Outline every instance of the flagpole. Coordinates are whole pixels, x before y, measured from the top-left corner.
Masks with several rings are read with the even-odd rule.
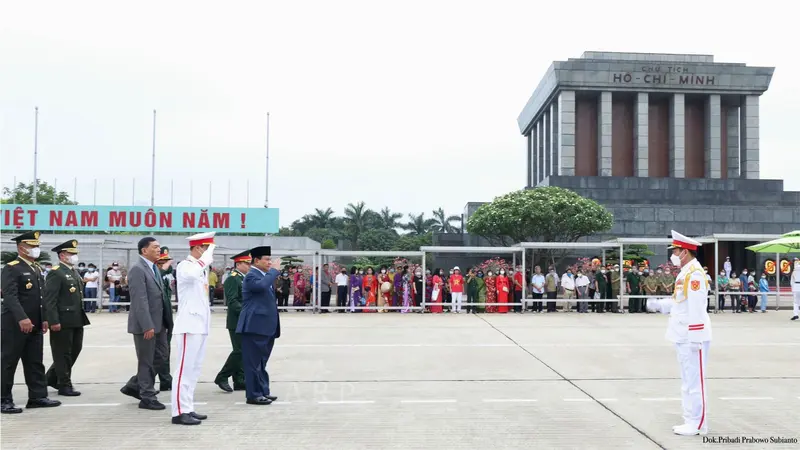
[[[156,147],[156,111],[154,108],[153,113],[153,120],[152,143],[152,153],[151,176],[151,207],[154,207],[154,197],[155,175]]]
[[[38,113],[38,105],[35,109],[35,125],[34,148],[34,166],[33,195],[33,199],[32,197],[33,204],[37,204],[38,178]]]
[[[265,200],[264,207],[268,209],[269,199],[269,150],[270,128],[270,114],[271,113],[267,112],[266,135],[266,159],[265,192]]]

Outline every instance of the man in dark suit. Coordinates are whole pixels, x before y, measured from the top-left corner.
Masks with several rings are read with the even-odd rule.
[[[3,297],[1,312],[2,321],[0,341],[1,352],[0,361],[1,372],[0,379],[0,411],[4,414],[15,414],[24,411],[13,404],[12,390],[18,363],[22,360],[29,398],[26,408],[56,407],[60,405],[60,401],[48,399],[45,372],[43,362],[43,336],[48,330],[47,311],[43,309],[42,292],[45,283],[41,267],[35,262],[40,254],[39,231],[32,231],[11,239],[17,243],[18,257],[6,265],[2,270],[0,286]]]
[[[228,329],[233,349],[223,367],[215,378],[215,382],[224,392],[232,392],[236,390],[244,390],[245,386],[241,342],[241,335],[237,334],[236,330],[242,308],[242,293],[243,279],[250,269],[251,261],[250,251],[248,250],[232,257],[235,267],[224,282],[224,295],[227,307],[227,313],[226,328]],[[228,378],[233,378],[234,386],[230,386]]]
[[[173,258],[169,255],[169,251],[168,247],[161,247],[159,258],[156,263],[159,267],[162,282],[163,294],[165,300],[164,321],[168,326],[167,331],[168,349],[171,349],[172,325],[174,323],[173,316],[173,311],[171,302],[172,296],[172,291],[170,283],[174,278],[174,271],[171,264]],[[170,391],[172,386],[172,377],[170,369],[170,360],[168,356],[160,367],[156,367],[157,373],[160,383],[160,391]]]
[[[140,400],[139,409],[162,410],[166,407],[157,400],[155,386],[155,375],[169,358],[168,330],[173,328],[171,314],[168,314],[161,276],[156,262],[160,256],[160,244],[153,237],[145,237],[138,242],[139,259],[128,270],[128,282],[130,297],[130,312],[128,316],[128,333],[133,334],[138,364],[137,372],[120,391],[124,394]]]
[[[83,295],[84,287],[81,276],[75,265],[78,260],[78,241],[70,240],[52,249],[58,255],[59,263],[53,267],[46,279],[44,290],[44,301],[47,321],[50,329],[50,341],[53,363],[46,374],[48,385],[58,390],[60,396],[77,396],[81,393],[73,388],[71,377],[73,367],[82,349],[85,326],[90,324],[83,307]]]
[[[279,274],[280,258],[272,259],[270,246],[255,247],[250,252],[252,258],[251,269],[244,278],[242,289],[243,303],[236,330],[242,339],[242,354],[245,378],[247,404],[268,405],[278,398],[270,395],[269,378],[266,367],[276,339],[280,337],[280,322],[274,285]]]

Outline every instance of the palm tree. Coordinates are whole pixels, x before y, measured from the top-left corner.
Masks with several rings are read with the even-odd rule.
[[[308,216],[311,227],[318,228],[327,228],[331,227],[333,223],[334,213],[332,208],[328,207],[327,209],[323,210],[316,208],[314,213]]]
[[[452,225],[452,222],[457,221],[461,222],[461,217],[456,215],[446,216],[443,208],[439,208],[433,211],[433,219],[435,223],[432,227],[432,230],[439,233],[460,233],[460,225],[458,228]]]
[[[392,212],[388,207],[384,207],[380,212],[380,227],[387,229],[392,230],[400,227],[400,223],[397,221],[402,217],[402,213],[396,213]]]
[[[358,236],[369,228],[370,216],[375,213],[367,208],[366,209],[365,203],[362,201],[354,204],[350,203],[345,207],[346,228],[346,232],[351,239],[354,248],[358,248]]]
[[[409,221],[399,227],[409,232],[410,235],[415,235],[419,236],[428,233],[437,222],[433,219],[424,219],[424,213],[417,214],[419,215],[408,214]]]

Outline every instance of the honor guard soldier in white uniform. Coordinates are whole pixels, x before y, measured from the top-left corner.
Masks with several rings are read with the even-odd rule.
[[[710,318],[706,309],[709,286],[703,268],[696,259],[696,251],[701,244],[673,230],[670,261],[681,270],[676,278],[674,292],[672,298],[662,299],[657,303],[652,301],[653,307],[670,316],[666,335],[666,339],[675,344],[681,373],[681,387],[684,424],[673,426],[674,434],[690,436],[708,433],[706,369],[709,347],[712,336]]]
[[[790,320],[796,321],[800,316],[800,261],[796,257],[794,260],[793,272],[790,279],[791,285],[791,290],[793,294],[793,316]]]
[[[208,271],[213,259],[213,253],[215,248],[213,232],[199,234],[189,237],[190,254],[187,259],[178,264],[176,271],[176,283],[178,303],[178,312],[175,320],[173,333],[176,344],[177,363],[174,369],[172,391],[172,424],[197,425],[208,416],[196,413],[194,409],[194,392],[200,373],[206,349],[206,341],[210,328],[210,308],[208,300]]]

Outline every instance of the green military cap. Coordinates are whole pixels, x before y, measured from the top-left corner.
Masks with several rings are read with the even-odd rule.
[[[70,240],[59,245],[50,250],[56,253],[65,252],[76,254],[78,253],[78,240]]]
[[[169,248],[167,247],[161,247],[161,249],[159,257],[156,261],[166,261],[174,259],[170,257],[169,252]]]
[[[236,263],[241,262],[251,262],[250,250],[246,250],[230,258],[231,259]]]
[[[20,243],[26,244],[32,246],[40,246],[39,236],[40,238],[40,231],[30,231],[10,239],[15,242]]]

